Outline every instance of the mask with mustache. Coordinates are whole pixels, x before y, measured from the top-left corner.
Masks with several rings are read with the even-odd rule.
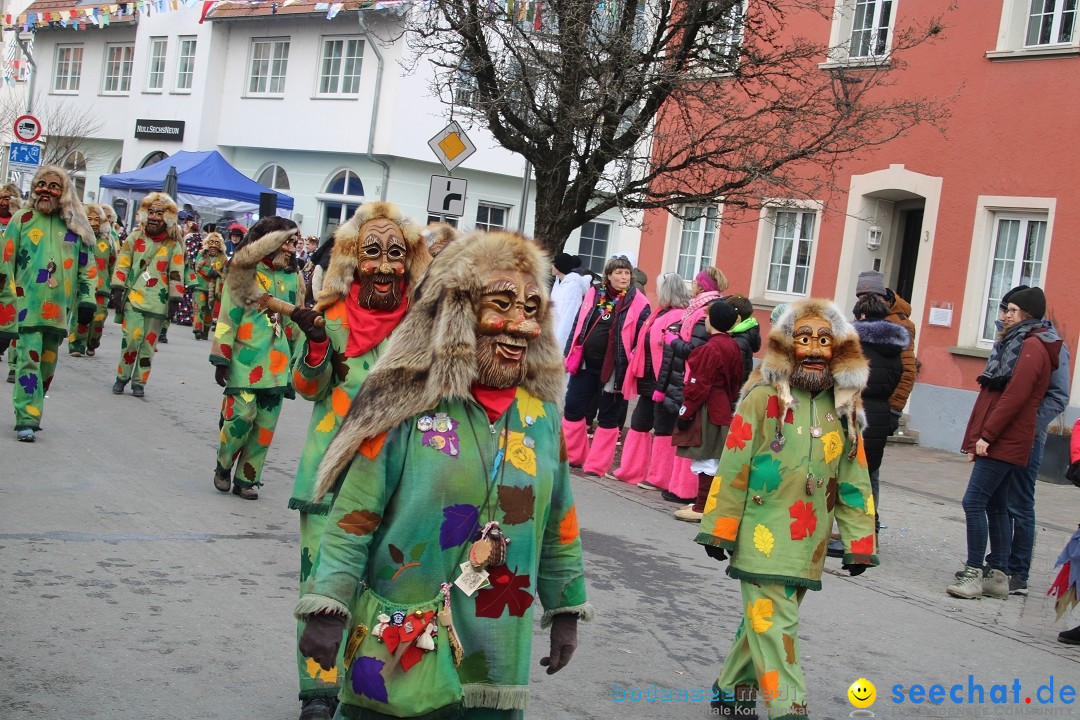
[[[39,178],[32,191],[34,208],[45,214],[54,214],[60,209],[60,200],[63,190],[65,179],[52,174],[47,174]]]
[[[392,310],[400,305],[404,296],[407,246],[401,231],[397,224],[387,219],[376,219],[364,223],[359,230],[362,239],[360,264],[357,273],[357,280],[360,286],[358,302],[362,308],[377,310]]]
[[[537,281],[532,275],[514,271],[501,271],[488,276],[479,304],[477,328],[477,383],[495,388],[508,388],[524,383],[527,369],[526,362],[528,342],[540,336],[539,314],[541,307],[541,296]]]
[[[792,386],[814,393],[830,388],[834,385],[830,368],[833,355],[833,334],[831,324],[818,316],[797,319],[793,336],[795,368],[792,373],[790,381]]]

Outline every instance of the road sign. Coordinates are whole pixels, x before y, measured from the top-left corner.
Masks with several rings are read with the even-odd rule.
[[[40,145],[18,142],[11,142],[9,149],[9,168],[16,171],[24,172],[29,171],[35,173],[41,164],[41,153],[42,149]]]
[[[476,147],[456,122],[450,122],[447,126],[430,140],[429,145],[447,171],[451,171],[476,152]]]
[[[42,127],[41,123],[36,117],[27,114],[17,118],[14,125],[14,134],[18,140],[29,143],[37,140],[42,133]]]
[[[428,202],[428,214],[459,217],[463,215],[464,211],[467,183],[466,179],[435,175],[431,177]]]

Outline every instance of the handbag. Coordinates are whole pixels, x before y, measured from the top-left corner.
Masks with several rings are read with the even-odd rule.
[[[576,375],[580,368],[583,361],[584,345],[599,322],[599,318],[588,331],[580,344],[572,344],[571,348],[565,360],[565,366],[568,373],[572,375]]]
[[[345,674],[339,696],[344,717],[355,717],[364,710],[391,717],[416,718],[452,715],[464,706],[464,695],[457,669],[462,653],[449,613],[449,588],[447,584],[431,601],[405,605],[386,599],[367,588],[358,599],[352,615],[353,623],[348,632],[344,657]]]

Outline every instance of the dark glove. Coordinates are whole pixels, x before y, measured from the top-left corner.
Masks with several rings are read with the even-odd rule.
[[[0,356],[3,356],[4,352],[8,349],[11,341],[8,339],[0,339]]]
[[[320,343],[326,340],[327,338],[324,328],[315,326],[315,320],[321,316],[321,313],[307,308],[297,307],[290,313],[290,317],[312,342]]]
[[[540,659],[540,665],[548,668],[546,673],[550,675],[557,672],[569,663],[577,646],[577,630],[578,616],[573,613],[564,613],[553,616],[550,635],[550,649],[549,656]]]
[[[211,268],[206,274],[207,279],[213,280],[219,277],[219,272]]]
[[[117,288],[119,287],[111,289],[110,301],[110,305],[116,312],[123,312],[123,305],[122,307],[124,291],[123,288]]]
[[[338,652],[342,639],[346,623],[345,617],[333,614],[319,614],[309,617],[299,642],[299,649],[302,654],[315,660],[325,670],[330,670],[335,666]]]
[[[172,319],[178,311],[180,307],[181,301],[179,298],[169,298],[167,306],[167,318]]]
[[[895,434],[899,427],[903,413],[899,411],[890,409],[890,420],[889,418],[890,435]]]
[[[1065,475],[1066,479],[1070,480],[1076,486],[1080,487],[1080,460],[1072,463],[1066,471]]]
[[[693,421],[692,417],[685,417],[681,415],[676,418],[676,425],[679,430],[684,431],[688,430],[692,425]]]
[[[709,545],[703,545],[708,556],[718,561],[722,561],[727,559],[727,552],[722,548]]]
[[[866,570],[868,566],[863,564],[842,564],[842,569],[848,571],[850,576],[854,577],[862,574]]]
[[[80,325],[89,325],[93,320],[95,308],[88,306],[80,306],[77,310],[77,323]]]
[[[221,387],[226,387],[229,374],[229,367],[221,365],[215,365],[215,382]]]

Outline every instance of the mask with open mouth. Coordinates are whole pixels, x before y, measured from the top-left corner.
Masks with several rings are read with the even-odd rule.
[[[833,354],[833,333],[831,325],[823,318],[810,316],[796,320],[793,337],[795,366],[790,379],[791,385],[810,392],[818,392],[833,387],[833,380],[830,368]]]
[[[541,305],[541,295],[536,279],[530,274],[513,271],[501,271],[488,277],[480,299],[477,326],[477,382],[490,387],[505,388],[520,385],[525,380],[528,343],[540,336],[539,314]]]
[[[360,286],[358,301],[361,307],[377,310],[391,310],[399,306],[404,296],[405,278],[406,242],[398,225],[389,219],[376,219],[364,223],[359,230],[362,240],[360,261],[357,280]]]

